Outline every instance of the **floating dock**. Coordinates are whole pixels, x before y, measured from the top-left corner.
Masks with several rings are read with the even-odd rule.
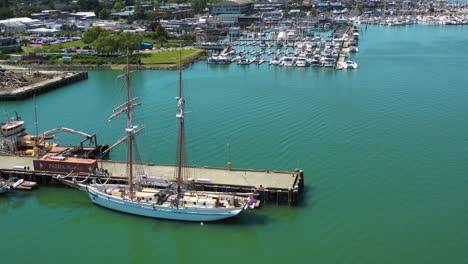
[[[292,172],[287,172],[263,170],[233,169],[206,167],[188,166],[184,168],[185,176],[196,190],[231,192],[258,192],[263,203],[268,204],[286,204],[292,206],[296,205],[301,201],[304,187],[304,176],[302,171],[297,169]],[[60,174],[64,176],[63,172],[44,171],[30,170],[34,168],[33,161],[37,159],[33,157],[15,156],[0,156],[0,177],[5,178],[16,177],[38,182],[40,184],[49,184],[60,183],[53,177]],[[108,179],[113,183],[128,183],[125,174],[127,170],[127,164],[123,162],[111,161],[99,161],[100,168],[107,171],[111,176],[102,176],[97,174],[77,176],[76,180],[85,180],[89,181],[94,180],[102,182]],[[149,179],[157,179],[174,180],[176,165],[169,165],[145,163],[135,163],[136,170],[143,170]],[[14,168],[24,168],[23,170],[13,169]]]

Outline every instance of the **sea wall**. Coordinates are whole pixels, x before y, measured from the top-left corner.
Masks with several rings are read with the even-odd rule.
[[[4,91],[0,92],[0,101],[22,100],[34,96],[32,95],[44,93],[76,82],[89,78],[87,72],[70,72],[68,73],[64,73],[60,76],[44,81],[30,85],[11,90]]]

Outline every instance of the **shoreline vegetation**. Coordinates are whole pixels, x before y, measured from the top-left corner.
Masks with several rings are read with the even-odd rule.
[[[93,70],[122,69],[125,65],[126,56],[121,56],[81,55],[74,55],[72,61],[63,61],[62,58],[68,56],[63,53],[51,54],[53,53],[47,53],[50,59],[47,61],[23,61],[19,62],[9,61],[5,61],[4,65],[14,66],[16,68],[24,68],[30,70],[40,69],[65,70]],[[167,49],[144,51],[133,53],[130,57],[130,64],[132,68],[145,69],[161,69],[165,70],[178,69],[179,65],[179,48],[171,48]],[[185,68],[197,62],[205,59],[207,54],[205,50],[188,47],[182,48],[182,68]]]
[[[176,37],[170,35],[158,24],[154,32],[143,34],[135,34],[127,32],[117,32],[99,27],[93,27],[86,31],[80,36],[65,33],[55,36],[51,34],[21,39],[22,46],[17,49],[15,53],[1,54],[1,58],[6,60],[3,64],[17,68],[25,68],[30,70],[39,69],[67,70],[88,69],[121,69],[124,65],[129,64],[134,68],[143,69],[178,69],[181,63],[184,68],[206,57],[207,51],[200,49],[196,49],[192,46],[194,39],[188,36]],[[126,53],[130,54],[128,62]]]

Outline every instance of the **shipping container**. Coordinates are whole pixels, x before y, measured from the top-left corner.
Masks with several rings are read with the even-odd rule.
[[[57,172],[70,173],[93,173],[98,167],[97,160],[89,159],[67,158],[63,157],[62,159],[58,159],[44,158],[33,161],[34,166],[34,170],[43,171]]]

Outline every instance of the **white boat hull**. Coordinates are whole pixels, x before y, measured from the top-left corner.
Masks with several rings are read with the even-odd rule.
[[[195,221],[199,222],[204,221],[214,221],[232,217],[237,215],[245,208],[234,208],[194,209],[182,207],[169,207],[138,203],[116,198],[102,193],[95,190],[92,186],[88,186],[87,191],[93,203],[94,203],[103,207],[122,212],[137,215],[155,218],[186,221]]]

